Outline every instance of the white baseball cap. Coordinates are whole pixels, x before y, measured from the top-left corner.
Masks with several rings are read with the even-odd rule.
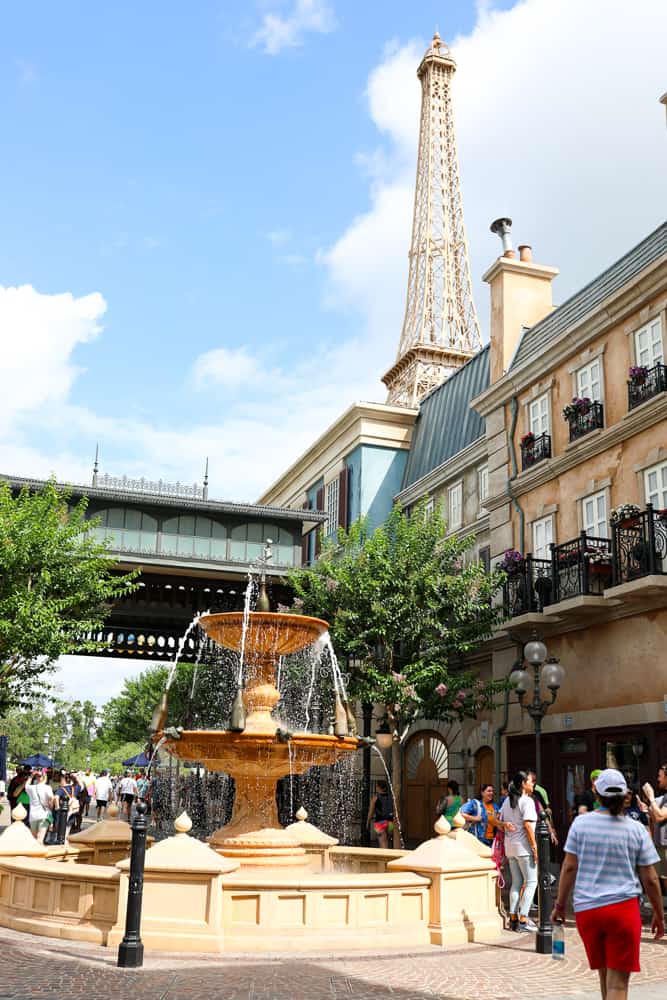
[[[609,768],[601,771],[594,782],[595,789],[599,795],[604,796],[625,795],[628,790],[626,779],[620,771]]]

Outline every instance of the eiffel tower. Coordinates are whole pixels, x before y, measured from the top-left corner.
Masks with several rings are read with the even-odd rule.
[[[382,378],[388,390],[387,403],[415,407],[430,390],[444,381],[481,348],[479,325],[473,300],[463,211],[450,84],[457,64],[436,30],[431,44],[416,71],[422,85],[422,97],[416,185],[405,316],[396,362]]]

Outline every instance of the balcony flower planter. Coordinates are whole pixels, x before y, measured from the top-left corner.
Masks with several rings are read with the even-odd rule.
[[[588,572],[589,570],[589,575],[597,577],[607,578],[611,576],[612,568],[609,563],[599,563],[589,563]]]
[[[571,423],[581,416],[585,416],[589,414],[592,406],[592,401],[587,397],[573,397],[571,403],[565,406],[562,412],[565,420]]]
[[[624,504],[611,511],[610,518],[610,522],[613,526],[624,528],[636,527],[640,524],[641,516],[641,510],[636,504]]]
[[[510,577],[518,575],[521,571],[523,567],[524,561],[522,554],[516,550],[509,549],[504,553],[503,558],[497,565],[497,569],[504,571]]]
[[[645,384],[648,373],[648,368],[645,366],[631,366],[628,373],[630,382],[636,386],[641,386]]]

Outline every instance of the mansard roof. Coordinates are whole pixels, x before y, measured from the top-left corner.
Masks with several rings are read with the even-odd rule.
[[[524,331],[510,367],[510,371],[538,355],[555,339],[577,325],[606,299],[630,282],[648,266],[667,254],[667,221],[660,226],[583,288],[573,295],[542,320]]]
[[[470,405],[470,401],[489,386],[489,345],[485,345],[479,352],[443,383],[431,391],[421,402],[413,433],[412,441],[406,465],[402,489],[405,489],[470,445],[485,435],[485,421]]]

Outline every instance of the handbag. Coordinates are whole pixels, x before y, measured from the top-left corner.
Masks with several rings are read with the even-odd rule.
[[[505,881],[502,872],[502,868],[506,860],[505,845],[505,834],[504,830],[500,829],[495,832],[492,848],[492,860],[496,867],[498,884],[501,889],[505,887]]]

